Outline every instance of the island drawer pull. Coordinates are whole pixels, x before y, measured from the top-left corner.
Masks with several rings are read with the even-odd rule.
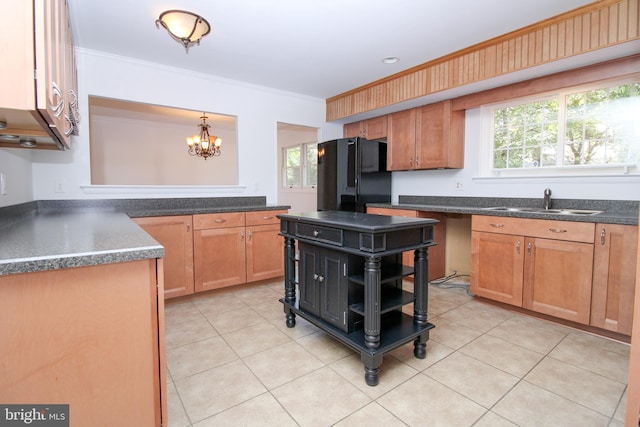
[[[217,223],[223,223],[227,221],[226,219],[215,219],[214,222]]]
[[[496,228],[500,228],[504,227],[504,224],[492,223],[490,223],[490,226]]]

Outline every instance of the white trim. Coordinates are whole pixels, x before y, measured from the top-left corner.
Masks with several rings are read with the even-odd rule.
[[[216,193],[233,193],[244,192],[247,186],[231,186],[217,185],[189,186],[159,185],[81,185],[80,188],[86,194],[154,194],[163,195],[179,193],[183,195],[187,195],[191,194],[198,195]]]

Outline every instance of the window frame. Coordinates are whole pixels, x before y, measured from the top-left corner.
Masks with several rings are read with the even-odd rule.
[[[640,76],[636,75],[626,76],[560,88],[556,90],[543,92],[480,105],[481,133],[480,137],[479,178],[521,178],[544,177],[581,176],[591,176],[595,175],[610,176],[636,175],[640,173],[640,163],[627,163],[596,165],[572,165],[512,168],[497,169],[493,168],[494,154],[494,111],[504,108],[557,98],[559,102],[558,121],[558,136],[562,135],[562,142],[558,141],[556,147],[558,159],[562,159],[563,155],[560,150],[564,143],[566,104],[566,96],[577,93],[594,90],[614,87],[640,81]]]
[[[303,190],[307,191],[317,188],[317,175],[316,178],[316,184],[307,185],[307,177],[309,173],[308,171],[310,166],[316,166],[316,172],[317,170],[317,154],[315,157],[315,163],[307,163],[307,148],[313,146],[317,151],[317,141],[312,141],[303,143],[282,147],[282,167],[281,172],[282,184],[281,188],[285,191],[299,191]],[[295,148],[300,149],[300,165],[291,167],[287,165],[287,151]],[[295,167],[299,168],[300,184],[298,185],[289,185],[287,182],[287,170]]]

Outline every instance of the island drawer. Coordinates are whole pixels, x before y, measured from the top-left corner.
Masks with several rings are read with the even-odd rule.
[[[314,241],[327,243],[342,246],[344,241],[343,231],[340,229],[310,224],[297,223],[296,225],[295,236],[313,241]]]

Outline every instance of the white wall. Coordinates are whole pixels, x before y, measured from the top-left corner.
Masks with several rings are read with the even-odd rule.
[[[0,173],[4,175],[7,194],[0,194],[0,207],[8,206],[33,201],[32,165],[31,165],[32,151],[26,149],[0,148]]]
[[[33,196],[36,200],[89,198],[267,196],[267,203],[277,203],[278,152],[277,147],[277,121],[320,128],[320,137],[333,138],[342,134],[342,125],[325,122],[325,100],[274,90],[155,64],[80,49],[76,51],[78,67],[81,114],[80,135],[72,139],[72,150],[65,152],[33,152],[33,175],[34,185]],[[113,98],[200,111],[207,111],[237,116],[238,131],[239,186],[219,187],[116,187],[102,188],[90,187],[90,168],[88,114],[88,95]],[[65,193],[55,193],[53,184],[55,180],[65,182]]]
[[[625,200],[640,200],[640,175],[612,177],[592,176],[579,177],[533,178],[512,178],[478,179],[480,175],[480,143],[481,129],[480,108],[466,111],[465,136],[465,164],[462,170],[438,170],[403,172],[394,172],[392,179],[392,201],[397,202],[399,195],[420,195],[466,197],[493,197],[542,198],[544,189],[548,187],[552,189],[552,197],[560,199]],[[462,183],[462,188],[458,191],[456,183]]]

